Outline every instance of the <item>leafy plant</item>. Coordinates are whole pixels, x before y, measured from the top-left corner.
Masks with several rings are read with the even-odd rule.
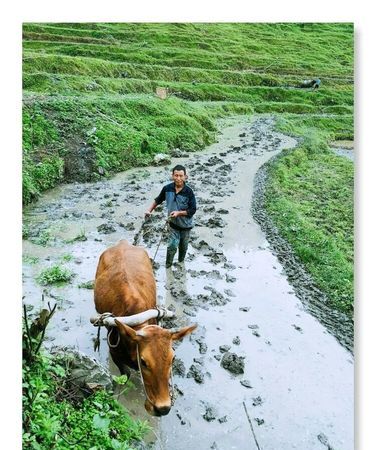
[[[63,262],[70,262],[74,259],[73,255],[69,254],[65,254],[61,256],[60,259]]]
[[[58,265],[55,265],[51,267],[44,270],[38,275],[37,280],[39,284],[44,285],[48,285],[68,282],[74,277],[74,273],[69,270]]]
[[[89,280],[91,281],[84,282],[79,284],[78,287],[80,288],[89,289],[93,289],[94,287],[94,285],[95,281],[93,280]]]
[[[79,242],[83,242],[88,240],[86,239],[88,239],[86,235],[85,230],[81,230],[79,234],[73,238],[66,241],[68,243]]]
[[[26,312],[26,305],[24,311],[24,338],[22,398],[23,406],[22,420],[23,424],[23,447],[42,450],[53,448],[60,450],[67,450],[73,448],[80,450],[91,448],[99,450],[108,448],[131,449],[132,442],[140,441],[149,428],[145,422],[134,420],[130,417],[129,413],[120,406],[110,393],[103,390],[97,391],[84,399],[72,396],[72,392],[69,388],[70,372],[69,367],[64,365],[63,360],[55,359],[40,350],[48,323],[55,309],[43,310],[40,314],[32,323]]]
[[[27,264],[33,265],[38,263],[39,262],[39,258],[31,255],[26,255],[26,254],[22,256],[23,262]]]

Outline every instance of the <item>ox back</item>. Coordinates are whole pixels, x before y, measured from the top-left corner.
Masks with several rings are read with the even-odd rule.
[[[100,257],[96,273],[95,281],[94,298],[96,310],[100,313],[110,312],[117,316],[127,316],[147,310],[156,306],[156,284],[151,263],[147,252],[142,248],[131,245],[125,240],[121,240],[118,244],[104,251]],[[155,323],[154,318],[148,323]]]

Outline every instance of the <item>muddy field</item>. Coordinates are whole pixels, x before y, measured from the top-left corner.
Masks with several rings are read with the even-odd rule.
[[[116,371],[109,359],[103,332],[100,352],[94,355],[93,344],[96,333],[88,318],[95,313],[91,285],[100,253],[122,238],[132,241],[143,220],[143,213],[170,177],[170,168],[178,162],[187,166],[190,184],[197,196],[198,212],[185,266],[176,265],[166,271],[164,267],[166,246],[163,242],[156,256],[156,273],[159,303],[176,310],[176,318],[164,326],[184,325],[194,322],[199,325],[195,333],[176,347],[174,374],[177,398],[169,415],[160,419],[149,417],[143,409],[144,398],[137,374],[133,374],[134,387],[122,401],[134,415],[149,421],[154,430],[146,439],[152,449],[181,450],[191,447],[198,449],[261,449],[265,450],[324,449],[349,450],[353,448],[353,356],[332,333],[313,314],[307,302],[302,303],[298,285],[290,284],[291,274],[286,263],[282,266],[276,255],[275,246],[254,220],[251,210],[255,178],[259,168],[283,149],[294,148],[296,141],[274,131],[272,117],[259,117],[252,121],[236,117],[224,127],[217,143],[194,155],[177,150],[169,166],[132,170],[119,174],[111,180],[89,184],[70,184],[52,190],[37,203],[23,212],[29,238],[24,241],[24,302],[37,308],[44,302],[58,303],[58,309],[48,333],[47,345],[71,345],[109,365]],[[35,281],[41,270],[57,263],[76,273],[71,284],[45,289]],[[154,256],[166,220],[164,209],[158,209],[143,229],[141,244]],[[257,198],[262,197],[262,180],[259,173],[256,184]]]

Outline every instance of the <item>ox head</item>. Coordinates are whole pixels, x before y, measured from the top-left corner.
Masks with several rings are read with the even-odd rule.
[[[145,403],[145,409],[152,415],[160,416],[168,414],[171,408],[171,402],[169,382],[170,382],[174,352],[172,345],[173,341],[181,339],[193,332],[197,325],[187,326],[178,330],[168,330],[156,325],[148,325],[137,331],[131,327],[115,319],[116,325],[119,331],[122,343],[128,348],[133,347],[136,351],[130,356],[135,363],[139,362],[139,368],[143,381],[146,398]]]

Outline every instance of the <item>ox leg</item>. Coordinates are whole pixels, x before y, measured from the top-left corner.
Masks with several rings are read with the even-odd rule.
[[[123,375],[127,375],[128,379],[130,377],[131,373],[129,367],[120,359],[122,358],[117,357],[117,355],[111,352],[111,356],[114,363],[115,363],[119,370],[122,376]]]

